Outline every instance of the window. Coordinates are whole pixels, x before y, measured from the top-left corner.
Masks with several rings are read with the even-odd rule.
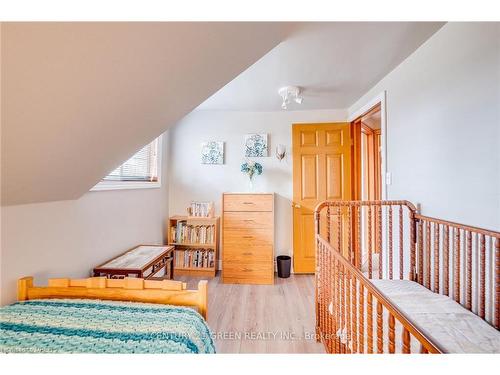
[[[145,146],[124,163],[104,177],[92,190],[106,190],[119,189],[142,188],[152,188],[161,186],[160,176],[161,164],[161,136]]]

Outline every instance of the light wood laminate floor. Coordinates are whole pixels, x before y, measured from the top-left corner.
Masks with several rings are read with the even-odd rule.
[[[216,348],[218,353],[324,353],[323,346],[315,341],[314,334],[314,275],[293,275],[286,279],[275,278],[275,285],[258,285],[222,284],[219,276],[209,280],[209,291],[208,324],[214,335]],[[176,280],[186,281],[189,288],[196,288],[197,283],[200,278],[184,276],[177,276]]]

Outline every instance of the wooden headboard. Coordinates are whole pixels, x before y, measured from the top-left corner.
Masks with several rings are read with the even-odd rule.
[[[187,290],[184,282],[169,280],[146,280],[139,278],[110,279],[103,277],[95,277],[83,279],[55,278],[49,279],[48,286],[33,286],[33,277],[29,276],[18,279],[18,300],[22,301],[34,299],[61,298],[77,298],[126,301],[141,302],[196,307],[203,318],[207,320],[208,296],[208,282],[204,280],[199,281],[197,290]]]

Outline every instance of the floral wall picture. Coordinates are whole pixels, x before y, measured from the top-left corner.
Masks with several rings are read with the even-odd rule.
[[[268,156],[268,134],[264,133],[260,134],[247,134],[245,137],[245,157],[264,157]]]
[[[202,142],[201,147],[201,164],[224,164],[224,142],[220,141],[208,141],[206,142]]]

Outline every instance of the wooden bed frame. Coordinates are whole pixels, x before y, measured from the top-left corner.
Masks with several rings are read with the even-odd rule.
[[[208,282],[204,280],[199,281],[197,290],[186,290],[187,286],[184,282],[169,280],[147,280],[139,278],[110,279],[103,277],[94,277],[83,279],[55,278],[49,279],[48,286],[33,286],[33,277],[29,276],[18,280],[18,301],[24,301],[34,299],[61,298],[76,298],[127,301],[175,305],[195,307],[203,318],[207,320],[208,298]]]
[[[435,293],[448,296],[495,328],[500,330],[500,232],[484,229],[420,215],[413,204],[407,201],[329,201],[319,204],[315,211],[316,241],[316,334],[328,353],[410,353],[413,349],[411,343],[418,344],[420,353],[441,353],[445,351],[408,318],[377,289],[370,279],[407,280],[416,282]],[[397,329],[401,330],[400,341],[395,338]]]

